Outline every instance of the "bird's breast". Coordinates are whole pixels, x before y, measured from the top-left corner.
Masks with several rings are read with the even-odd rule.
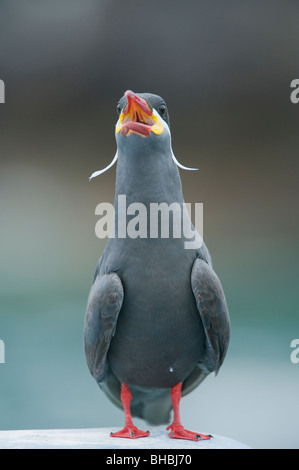
[[[108,355],[109,364],[115,374],[120,381],[139,386],[171,387],[186,377],[203,355],[204,337],[200,316],[197,310],[190,280],[193,261],[192,256],[188,256],[184,252],[179,257],[177,252],[170,252],[157,244],[156,249],[146,252],[138,253],[138,249],[133,252],[131,262],[124,263],[118,272],[124,286],[124,301],[118,319],[115,335],[112,340]]]

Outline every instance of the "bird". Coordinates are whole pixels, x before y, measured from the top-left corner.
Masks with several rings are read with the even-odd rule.
[[[179,167],[184,170],[195,170],[181,164],[173,152],[168,108],[164,99],[158,95],[150,93],[136,93],[128,89],[117,103],[118,119],[115,128],[117,151],[109,166],[92,174],[90,180],[100,175],[116,164],[114,233],[109,239],[97,264],[87,303],[84,322],[84,348],[86,361],[90,372],[100,388],[115,405],[124,410],[125,420],[123,429],[111,433],[112,437],[135,439],[149,436],[149,431],[144,431],[133,424],[133,418],[137,416],[153,426],[167,424],[169,438],[196,441],[209,440],[213,435],[187,430],[182,424],[180,413],[181,398],[195,389],[213,371],[216,376],[223,363],[230,341],[230,322],[228,306],[222,285],[213,267],[209,250],[186,212]],[[191,247],[186,248],[186,233],[177,234],[186,221],[196,240]],[[153,208],[168,208],[168,232],[165,236],[165,219],[159,211],[156,218],[150,213]],[[126,207],[119,205],[119,197],[125,197]],[[125,227],[119,225],[120,220],[125,221]]]

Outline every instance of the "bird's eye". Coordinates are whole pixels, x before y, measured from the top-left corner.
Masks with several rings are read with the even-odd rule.
[[[120,104],[118,104],[116,110],[117,110],[117,114],[120,115],[122,110],[122,108]]]
[[[166,111],[166,106],[165,104],[161,104],[159,107],[159,114],[162,116],[164,116]]]

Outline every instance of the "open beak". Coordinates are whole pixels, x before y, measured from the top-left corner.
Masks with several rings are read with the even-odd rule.
[[[133,132],[145,137],[149,136],[150,132],[157,134],[161,134],[163,131],[163,127],[157,115],[150,108],[145,99],[136,95],[134,92],[129,90],[124,93],[127,99],[127,104],[120,116],[116,126],[116,133],[122,132],[123,136],[127,136]]]

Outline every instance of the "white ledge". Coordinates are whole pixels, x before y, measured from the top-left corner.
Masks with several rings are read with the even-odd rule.
[[[196,442],[169,438],[165,427],[146,427],[150,432],[150,436],[145,438],[132,439],[116,438],[110,437],[110,433],[119,430],[114,428],[71,429],[20,430],[16,430],[0,431],[0,449],[249,449],[250,447],[233,439],[213,434],[213,439]]]

